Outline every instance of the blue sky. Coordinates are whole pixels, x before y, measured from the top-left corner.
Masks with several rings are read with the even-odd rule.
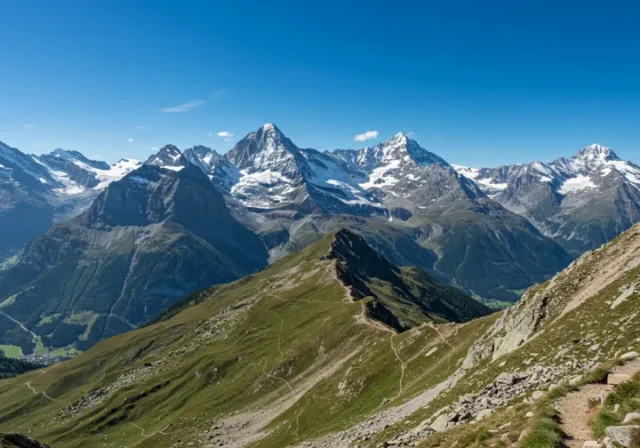
[[[146,158],[153,148],[170,142],[182,147],[203,143],[225,153],[237,139],[266,122],[275,122],[298,146],[322,149],[359,147],[388,138],[398,131],[411,132],[421,145],[453,163],[481,166],[565,157],[594,141],[614,148],[620,156],[640,162],[640,27],[636,26],[640,8],[632,2],[600,1],[387,1],[259,2],[237,1],[23,1],[3,2],[0,47],[0,140],[26,152],[41,153],[60,147],[79,150],[90,156],[113,162],[122,157]],[[354,141],[355,135],[376,130],[378,137],[363,143]],[[234,137],[218,137],[217,132],[228,132]]]

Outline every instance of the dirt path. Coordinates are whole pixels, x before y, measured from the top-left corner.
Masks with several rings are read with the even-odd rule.
[[[51,401],[55,401],[55,399],[50,397],[44,390],[41,392],[37,392],[37,390],[31,385],[31,381],[29,381],[22,384],[26,385],[33,393],[33,394],[38,395],[38,393],[40,393],[46,398]],[[47,372],[45,371],[41,371],[43,372],[40,372],[39,376],[41,376]]]
[[[23,323],[17,320],[9,315],[5,313],[0,311],[0,315],[2,315],[18,325],[24,331],[30,334],[33,343],[37,345],[37,335],[26,327]]]
[[[612,390],[605,384],[590,384],[582,387],[577,391],[568,394],[557,401],[556,406],[560,414],[563,431],[568,436],[567,445],[568,448],[582,448],[585,441],[595,440],[591,431],[590,422],[598,410],[600,395],[603,391]],[[631,376],[640,371],[640,358],[621,366],[616,366],[612,371],[612,373],[626,374]],[[594,406],[589,402],[593,400],[598,405]]]
[[[407,365],[402,359],[399,354],[397,349],[394,344],[393,340],[394,334],[390,334],[390,342],[391,348],[396,358],[400,364],[401,372],[399,383],[399,389],[397,394],[392,398],[394,399],[398,397],[402,394],[403,390],[403,382]]]
[[[210,442],[203,445],[207,447],[219,446],[217,440],[225,442],[225,448],[242,448],[266,436],[264,427],[292,406],[308,391],[320,382],[334,374],[349,360],[360,351],[354,350],[336,361],[308,376],[304,373],[300,375],[304,380],[292,386],[288,384],[290,393],[265,408],[243,412],[220,421],[215,425],[210,433]],[[296,415],[296,426],[299,418],[304,409]]]

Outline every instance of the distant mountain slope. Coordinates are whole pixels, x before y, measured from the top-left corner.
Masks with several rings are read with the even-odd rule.
[[[543,233],[557,241],[575,256],[608,242],[640,220],[640,167],[620,159],[611,149],[595,144],[580,151],[570,159],[560,158],[548,164],[537,162],[521,165],[509,165],[491,169],[471,169],[464,167],[456,167],[461,174],[472,179],[491,197],[508,209],[525,217]]]
[[[106,163],[88,159],[79,152],[57,149],[49,154],[38,156],[29,155],[0,142],[0,229],[0,261],[22,249],[27,242],[46,231],[52,224],[72,217],[89,206],[92,200],[111,182],[121,178],[140,164],[135,160],[124,159],[111,166]]]
[[[410,291],[418,291],[410,278],[376,254],[358,236],[344,230],[283,259],[264,270],[229,284],[216,286],[202,293],[206,299],[159,323],[106,340],[72,360],[47,368],[42,375],[0,382],[0,431],[32,429],[29,434],[58,448],[89,446],[102,439],[119,446],[212,446],[217,445],[283,447],[327,431],[331,427],[341,427],[384,405],[403,401],[407,397],[447,377],[470,344],[468,335],[491,324],[493,317],[485,317],[462,326],[448,345],[442,343],[443,334],[453,335],[453,324],[433,327],[433,318],[443,322],[451,296],[459,318],[465,320],[487,313],[488,309],[450,288],[438,291],[438,284],[425,285],[420,299],[425,311],[414,329],[398,333],[379,321],[368,318],[367,307],[378,297],[358,297],[339,278],[360,278],[368,285],[386,289],[385,305],[394,303],[400,308],[417,309],[407,299]],[[26,395],[25,380],[37,391]],[[416,361],[405,368],[399,364],[412,358]],[[464,301],[471,305],[465,313],[460,306]],[[368,257],[375,257],[382,264],[372,264]]]
[[[335,234],[329,257],[337,259],[337,277],[349,288],[352,296],[359,299],[369,297],[374,298],[367,303],[369,316],[373,317],[400,331],[419,325],[427,319],[434,322],[463,322],[482,315],[489,314],[489,309],[454,287],[440,284],[423,271],[416,268],[400,268],[394,265],[368,245],[363,238],[344,229]]]
[[[104,338],[133,328],[146,322],[188,292],[216,283],[227,282],[257,270],[266,264],[267,253],[259,239],[230,216],[223,199],[201,171],[188,163],[186,167],[174,169],[145,165],[116,182],[111,183],[84,213],[69,221],[57,225],[28,244],[16,265],[0,273],[0,303],[3,313],[11,317],[13,322],[0,321],[3,342],[20,344],[24,353],[30,353],[41,343],[51,349],[70,346],[83,350]],[[33,337],[24,338],[25,333],[14,327],[17,321],[34,333]]]

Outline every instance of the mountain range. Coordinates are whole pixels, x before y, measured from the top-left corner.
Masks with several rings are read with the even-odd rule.
[[[486,194],[509,210],[525,217],[543,234],[555,240],[575,257],[589,250],[594,249],[607,242],[640,220],[640,167],[628,161],[622,160],[609,148],[595,144],[582,149],[570,159],[561,158],[549,163],[535,162],[518,165],[506,165],[495,168],[472,169],[461,166],[455,166],[461,174],[475,181]]]
[[[344,228],[357,232],[368,245],[395,266],[415,266],[440,282],[451,283],[465,293],[486,301],[514,302],[528,286],[548,279],[581,253],[604,243],[640,219],[636,166],[617,157],[611,150],[594,144],[570,159],[486,169],[454,166],[401,133],[380,144],[358,150],[321,151],[297,147],[277,126],[268,123],[241,139],[224,155],[201,145],[183,151],[171,144],[163,147],[143,164],[126,158],[114,165],[90,160],[76,151],[56,150],[45,156],[29,156],[0,144],[0,221],[7,227],[0,244],[5,261],[0,267],[0,339],[23,348],[24,353],[83,350],[102,339],[143,324],[190,292],[213,284],[235,280],[321,240],[326,235]],[[406,316],[391,326],[402,329],[411,319]]]

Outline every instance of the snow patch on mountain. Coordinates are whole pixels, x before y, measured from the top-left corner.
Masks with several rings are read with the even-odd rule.
[[[558,192],[565,195],[570,193],[574,193],[585,190],[597,188],[596,184],[588,177],[583,175],[578,175],[574,177],[566,179],[558,190]]]

